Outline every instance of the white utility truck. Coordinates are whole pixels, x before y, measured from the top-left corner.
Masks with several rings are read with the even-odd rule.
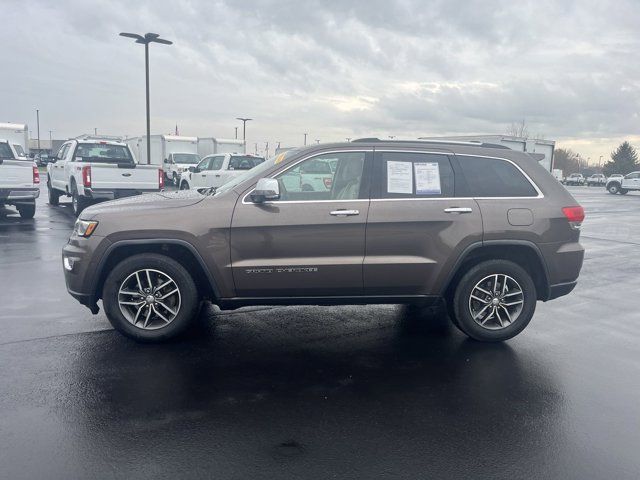
[[[246,153],[244,141],[235,139],[223,139],[211,137],[199,137],[198,140],[197,153],[203,158],[209,155],[216,154],[234,153],[241,154]]]
[[[0,207],[7,205],[12,205],[16,207],[19,213],[22,218],[31,218],[35,215],[36,201],[40,192],[39,187],[40,179],[37,167],[33,161],[23,156],[21,158],[15,150],[11,141],[4,139],[0,139]]]
[[[227,153],[206,156],[197,166],[193,166],[187,171],[182,174],[180,180],[180,190],[193,189],[198,190],[206,188],[217,188],[225,183],[264,162],[264,158],[259,156],[240,154]]]
[[[28,135],[29,137],[28,127],[26,124],[0,123],[0,138],[5,140],[13,145],[20,145],[25,153],[25,155],[29,153],[29,142]]]
[[[57,154],[47,166],[47,181],[49,204],[58,205],[60,196],[64,195],[72,197],[73,212],[77,216],[87,206],[98,201],[125,197],[148,192],[157,192],[164,188],[163,170],[157,165],[137,165],[126,143],[92,137],[80,137],[64,143]]]
[[[640,171],[633,172],[626,175],[622,178],[615,176],[610,176],[606,184],[606,188],[610,194],[615,194],[619,193],[624,195],[630,191],[640,191]]]
[[[198,141],[197,137],[193,137],[169,135],[150,135],[150,163],[162,167],[167,179],[173,181],[177,187],[180,175],[183,171],[187,171],[189,166],[194,166],[198,164],[200,160],[198,153]],[[126,143],[134,153],[139,164],[147,164],[147,137],[145,136],[127,138]]]

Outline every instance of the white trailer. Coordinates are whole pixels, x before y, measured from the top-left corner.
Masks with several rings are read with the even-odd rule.
[[[245,141],[234,139],[225,139],[210,137],[199,137],[198,142],[197,153],[203,158],[208,155],[215,154],[238,153],[246,154],[245,147]]]
[[[553,157],[555,146],[555,141],[543,139],[534,139],[501,135],[473,135],[471,136],[458,136],[436,137],[420,137],[420,139],[462,141],[467,141],[489,143],[503,145],[513,150],[531,153],[543,154],[543,158],[538,162],[549,172],[553,172]]]
[[[0,138],[6,140],[13,145],[20,145],[24,151],[28,154],[29,152],[28,126],[26,124],[0,123]]]
[[[180,174],[187,169],[189,165],[195,165],[200,161],[197,155],[198,149],[198,138],[194,137],[167,135],[150,135],[150,160],[152,165],[160,165],[165,173],[166,177],[177,185]],[[127,138],[126,142],[136,158],[139,164],[147,164],[147,137],[145,136]]]

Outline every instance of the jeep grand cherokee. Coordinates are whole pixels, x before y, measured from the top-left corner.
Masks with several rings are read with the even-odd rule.
[[[467,335],[480,341],[502,341],[522,332],[532,318],[537,301],[547,301],[573,291],[585,255],[578,236],[585,213],[568,191],[529,155],[494,145],[475,143],[364,139],[348,143],[317,145],[280,154],[215,190],[151,194],[99,204],[84,210],[62,255],[68,292],[97,314],[100,299],[114,328],[139,341],[161,341],[181,333],[192,323],[202,301],[210,301],[224,310],[249,305],[313,304],[318,305],[399,303],[429,305],[445,300],[452,322]],[[335,164],[330,180],[320,182],[323,188],[302,188],[301,182],[288,181],[309,170],[307,165],[320,161]]]

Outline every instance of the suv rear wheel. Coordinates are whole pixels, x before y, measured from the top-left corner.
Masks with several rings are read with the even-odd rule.
[[[123,334],[139,342],[158,342],[167,340],[180,334],[191,324],[198,310],[199,300],[195,283],[186,269],[179,263],[163,255],[149,253],[132,256],[119,263],[111,272],[105,282],[103,290],[103,303],[107,317],[113,326]]]
[[[530,321],[536,308],[537,296],[535,285],[530,275],[520,266],[512,262],[504,260],[489,260],[481,263],[470,269],[461,279],[455,290],[453,301],[454,324],[470,337],[476,340],[490,342],[503,341],[513,337],[522,331]]]

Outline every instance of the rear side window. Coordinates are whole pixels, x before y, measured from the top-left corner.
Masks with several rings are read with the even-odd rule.
[[[466,181],[467,192],[463,192],[463,196],[480,197],[537,197],[537,192],[533,186],[516,166],[505,160],[490,158],[457,155],[456,157]]]
[[[14,157],[13,153],[8,143],[0,143],[0,159],[13,159]]]
[[[377,163],[378,192],[380,198],[419,198],[452,197],[454,193],[454,175],[448,157],[444,155],[406,152],[382,152]]]
[[[261,163],[256,157],[248,156],[232,156],[229,162],[228,170],[249,170]]]

